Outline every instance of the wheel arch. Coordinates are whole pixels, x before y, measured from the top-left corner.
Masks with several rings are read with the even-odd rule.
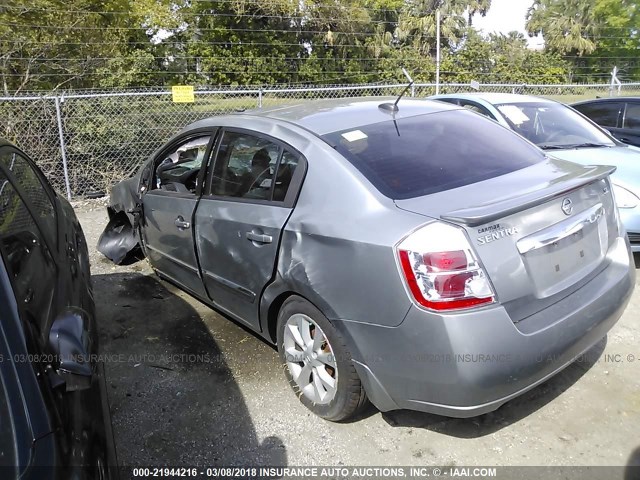
[[[260,301],[260,327],[264,337],[275,345],[277,342],[277,323],[279,311],[286,300],[292,296],[298,296],[307,301],[315,307],[330,321],[338,318],[335,312],[324,299],[312,290],[287,283],[279,275],[278,278],[265,289]]]

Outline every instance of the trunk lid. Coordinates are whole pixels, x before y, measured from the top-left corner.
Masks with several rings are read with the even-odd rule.
[[[549,158],[542,163],[488,180],[427,196],[395,201],[396,205],[402,209],[455,224],[464,228],[495,289],[499,301],[507,310],[516,323],[556,302],[579,288],[605,267],[607,251],[618,235],[615,206],[608,177],[616,168],[604,166],[585,166],[561,160]]]

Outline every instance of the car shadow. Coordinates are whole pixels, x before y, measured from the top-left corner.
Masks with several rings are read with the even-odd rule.
[[[554,400],[579,380],[600,358],[607,344],[607,336],[581,356],[572,364],[544,383],[505,404],[497,410],[480,416],[465,419],[447,417],[406,410],[401,410],[382,413],[382,418],[391,426],[422,428],[450,436],[468,439],[482,437],[496,432],[528,416]]]
[[[154,277],[137,273],[116,273],[92,276],[100,334],[101,354],[105,364],[106,380],[118,459],[121,466],[283,466],[287,464],[286,449],[281,439],[275,436],[259,440],[240,388],[219,347],[196,310],[183,299],[173,293]]]
[[[624,480],[640,480],[640,447],[637,447],[631,454],[627,462],[625,469],[624,476]]]

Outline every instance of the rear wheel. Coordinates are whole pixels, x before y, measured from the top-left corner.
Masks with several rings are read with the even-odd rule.
[[[344,339],[324,315],[315,307],[301,297],[293,296],[286,300],[279,312],[277,334],[279,354],[285,368],[285,373],[290,384],[303,404],[318,416],[331,421],[345,420],[353,416],[366,405],[367,399]]]

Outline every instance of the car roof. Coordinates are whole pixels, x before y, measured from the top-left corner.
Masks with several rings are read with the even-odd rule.
[[[352,98],[317,100],[304,100],[294,104],[290,104],[269,108],[250,111],[240,114],[281,120],[298,125],[319,135],[356,128],[362,126],[392,120],[459,109],[459,107],[449,105],[439,102],[402,98],[398,104],[398,111],[394,113],[379,108],[380,104],[396,102],[397,97],[367,97],[365,98]]]
[[[446,94],[429,97],[435,99],[452,98],[468,100],[482,100],[492,105],[510,103],[527,103],[534,102],[538,103],[542,102],[557,103],[552,100],[540,97],[529,95],[506,93],[482,92],[468,92],[466,93]]]
[[[640,103],[640,96],[619,96],[615,97],[611,97],[599,98],[587,100],[576,102],[571,104],[572,106],[579,105],[597,103],[619,102],[622,101],[626,102],[630,101],[634,103]]]

